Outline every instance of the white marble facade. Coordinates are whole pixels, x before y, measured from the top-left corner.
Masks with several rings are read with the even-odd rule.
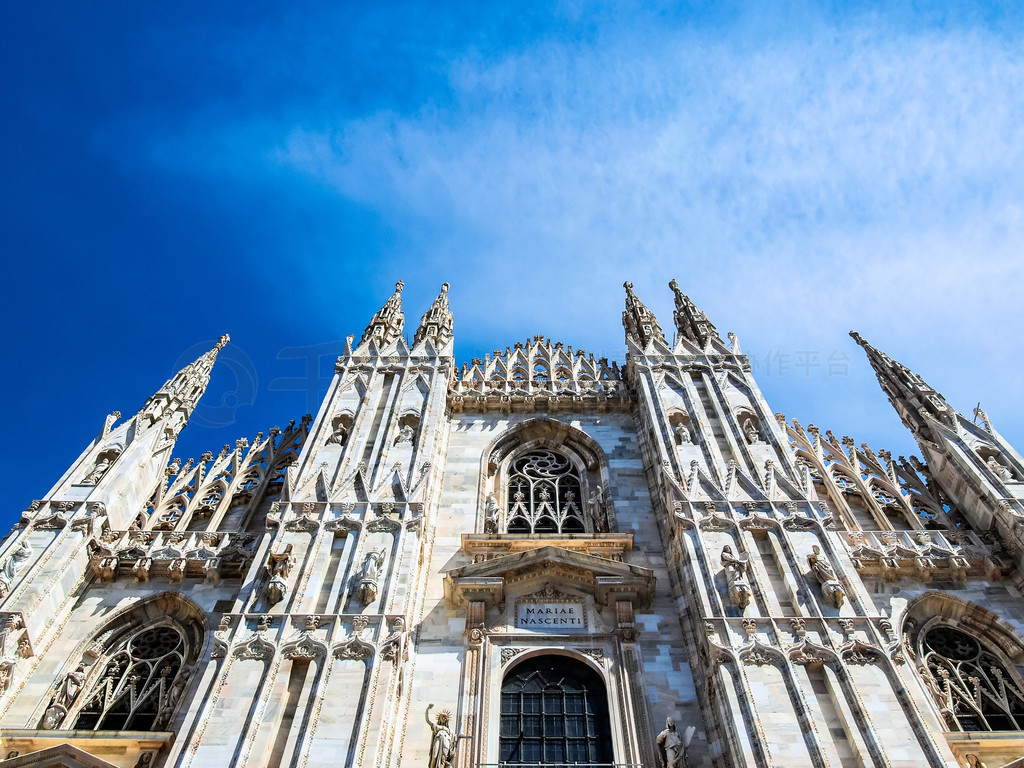
[[[1024,607],[1018,590],[1024,539],[1024,462],[981,411],[966,419],[923,380],[858,337],[883,389],[920,445],[923,458],[898,459],[771,412],[732,333],[727,343],[674,282],[676,342],[669,344],[656,318],[626,283],[626,360],[616,364],[539,336],[461,365],[455,362],[447,283],[407,343],[400,283],[357,342],[351,337],[319,413],[183,463],[171,454],[228,337],[165,384],[134,417],[108,416],[99,434],[44,498],[32,503],[0,548],[0,766],[31,766],[468,768],[566,762],[673,768],[685,766],[1003,766],[1024,755]]]

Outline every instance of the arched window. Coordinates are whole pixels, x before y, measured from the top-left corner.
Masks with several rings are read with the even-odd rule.
[[[582,486],[579,474],[568,457],[558,452],[546,449],[531,451],[513,460],[509,467],[506,511],[507,533],[582,533],[586,531],[584,520],[584,501],[581,497]]]
[[[565,657],[548,655],[527,659],[509,673],[502,684],[499,759],[506,765],[529,764],[574,763],[609,764],[613,762],[613,755],[606,689],[598,674],[582,663]]]
[[[967,731],[1007,731],[1024,729],[1024,694],[1014,677],[1010,675],[999,658],[974,637],[958,629],[945,625],[939,625],[925,629],[920,640],[920,649],[931,680],[927,681],[939,703],[950,730]]]
[[[127,730],[144,731],[158,729],[167,725],[186,684],[189,671],[185,667],[186,641],[182,632],[175,626],[166,624],[141,628],[115,644],[98,673],[72,727],[81,730]]]

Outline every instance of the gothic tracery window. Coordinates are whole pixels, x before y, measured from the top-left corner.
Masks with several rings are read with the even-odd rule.
[[[84,702],[73,728],[83,730],[129,730],[144,731],[158,729],[167,725],[184,688],[189,672],[185,669],[186,645],[182,633],[174,626],[158,625],[140,629],[118,644],[108,657]]]
[[[942,625],[926,630],[921,641],[921,650],[930,677],[929,683],[951,730],[966,731],[1007,731],[1024,729],[1024,693],[999,659],[974,637],[950,626]]]
[[[585,533],[584,508],[580,476],[570,460],[562,454],[551,450],[534,450],[515,459],[509,468],[506,511],[507,529],[508,533]]]

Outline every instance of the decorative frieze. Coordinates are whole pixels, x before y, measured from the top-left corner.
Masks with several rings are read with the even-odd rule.
[[[167,579],[173,582],[180,582],[186,578],[201,578],[209,581],[220,576],[239,577],[247,571],[256,551],[257,535],[249,533],[198,533],[184,534],[172,532],[114,531],[108,529],[99,537],[92,538],[88,544],[90,570],[102,581],[112,581],[121,576],[130,575],[141,584],[153,579]]]

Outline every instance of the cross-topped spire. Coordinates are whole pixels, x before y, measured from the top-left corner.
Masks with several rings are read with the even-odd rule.
[[[623,285],[626,290],[625,310],[621,316],[627,339],[631,338],[644,348],[652,339],[656,339],[665,344],[666,340],[655,316],[633,292],[633,284],[627,280]]]
[[[442,285],[440,293],[426,313],[422,317],[414,338],[413,346],[428,338],[438,347],[445,346],[453,340],[453,316],[449,308],[448,297],[449,284],[447,282]]]
[[[865,351],[880,384],[904,423],[918,438],[933,440],[927,416],[949,425],[953,423],[955,410],[950,407],[941,394],[928,385],[922,378],[903,365],[871,345],[856,332],[851,331],[850,335]]]
[[[703,349],[709,340],[713,338],[720,340],[717,330],[707,317],[705,313],[696,307],[689,297],[683,294],[674,278],[668,285],[674,291],[675,307],[673,317],[679,336],[695,343]]]
[[[396,284],[394,293],[377,312],[366,329],[360,341],[360,346],[372,338],[377,341],[379,345],[386,346],[401,338],[404,326],[404,314],[402,310],[401,293],[404,287],[404,282],[399,280]]]

